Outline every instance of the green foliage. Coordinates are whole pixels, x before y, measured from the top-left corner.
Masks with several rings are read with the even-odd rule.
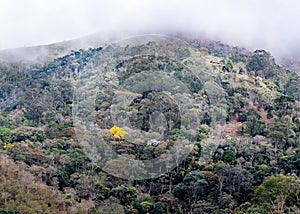
[[[298,176],[299,174],[298,170],[300,167],[300,150],[298,149],[297,149],[293,152],[294,153],[289,155],[283,156],[281,156],[279,160],[279,163],[282,169],[284,169],[285,172],[293,174],[293,173],[297,172]]]
[[[222,71],[226,71],[231,72],[233,69],[233,64],[230,60],[228,61],[227,62],[222,68]]]
[[[228,96],[234,96],[234,89],[231,87],[229,82],[221,82],[222,86],[226,92],[227,92]]]
[[[138,209],[138,213],[145,214],[149,213],[149,212],[152,207],[154,203],[154,202],[153,198],[152,198],[148,196],[147,196],[143,198],[139,201],[137,201],[133,202],[133,206],[137,211]]]
[[[236,153],[234,151],[230,150],[226,150],[223,154],[222,160],[226,163],[231,164],[229,165],[234,165],[236,162]]]
[[[40,130],[36,131],[35,133],[31,138],[32,141],[35,142],[43,142],[46,138],[46,136],[44,132]]]
[[[117,187],[116,187],[111,190],[111,194],[120,200],[120,203],[123,205],[129,205],[135,201],[136,201],[136,189],[134,187],[126,186],[119,186]]]
[[[199,126],[198,131],[197,141],[201,142],[203,140],[209,137],[209,130],[208,130],[204,127],[200,127]]]
[[[267,113],[267,119],[269,119],[273,118],[273,115],[271,113]]]
[[[202,120],[201,123],[202,124],[210,125],[212,123],[212,119],[211,115],[207,112],[205,112]]]
[[[186,201],[189,205],[191,210],[193,210],[196,203],[198,201],[205,198],[208,190],[208,183],[205,176],[201,173],[196,171],[191,171],[193,172],[190,172],[184,177],[183,182],[178,184],[172,191],[174,195],[182,200]]]
[[[242,112],[239,112],[238,116],[238,120],[239,122],[243,122],[247,121],[248,112],[244,110],[240,111]]]
[[[266,212],[272,212],[276,210],[280,212],[284,212],[285,208],[287,208],[295,206],[299,206],[298,201],[300,190],[300,186],[295,177],[292,176],[276,175],[272,176],[266,180],[255,190],[254,199],[253,199],[257,204],[260,207]]]
[[[7,144],[12,143],[13,139],[12,134],[10,129],[5,127],[0,127],[0,139],[3,143]]]
[[[287,95],[283,95],[279,97],[274,100],[274,101],[277,106],[275,107],[280,108],[286,107],[284,106],[291,102],[295,102],[295,98]]]
[[[285,95],[286,94],[297,99],[298,101],[300,97],[299,93],[300,81],[300,80],[299,76],[297,74],[293,74],[289,79],[287,83],[286,83],[284,87],[285,91]]]
[[[162,214],[164,214],[165,207],[163,203],[159,202],[158,202],[154,204],[153,207],[153,213]]]
[[[247,134],[253,137],[257,135],[265,135],[265,127],[266,127],[264,122],[260,120],[261,118],[261,116],[253,109],[246,112],[243,114],[246,115],[246,119],[247,118],[243,125],[240,129],[240,133],[244,135]]]
[[[275,63],[274,59],[269,53],[264,50],[257,50],[253,53],[255,54],[248,60],[247,66],[246,66],[248,71],[254,71],[256,76],[260,76],[266,78],[266,79],[273,78],[278,71],[277,72],[278,67]]]

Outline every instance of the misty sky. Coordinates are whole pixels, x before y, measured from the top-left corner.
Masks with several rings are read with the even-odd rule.
[[[0,0],[0,49],[46,44],[76,38],[95,33],[105,34],[122,33],[137,34],[141,32],[145,33],[170,32],[179,31],[205,35],[210,38],[224,41],[234,45],[241,45],[252,49],[265,48],[276,54],[295,54],[300,46],[298,36],[300,32],[300,0],[294,0],[169,0],[44,0]]]

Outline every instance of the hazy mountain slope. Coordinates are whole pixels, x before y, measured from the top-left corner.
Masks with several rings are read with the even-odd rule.
[[[0,62],[7,62],[12,63],[16,62],[39,63],[44,63],[59,57],[69,54],[71,50],[87,49],[92,48],[96,48],[125,37],[129,37],[129,35],[114,34],[110,34],[105,36],[99,33],[97,34],[89,35],[84,37],[72,40],[59,42],[60,43],[55,43],[46,45],[42,45],[29,47],[25,47],[10,49],[0,50]]]
[[[290,70],[294,71],[298,73],[300,73],[300,63],[299,56],[291,56],[289,57],[283,57],[278,60],[279,63],[284,67]]]
[[[67,47],[64,43],[37,48],[39,55],[46,61],[0,62],[0,167],[2,171],[1,184],[0,213],[29,213],[33,210],[67,209],[67,213],[79,212],[79,206],[83,207],[82,213],[269,213],[275,210],[299,212],[299,183],[295,182],[300,174],[299,163],[300,115],[298,104],[300,79],[296,73],[277,65],[271,54],[263,50],[251,52],[239,47],[230,47],[219,42],[190,39],[181,40],[166,36],[149,35],[129,39],[102,46],[97,45],[97,39],[90,41],[91,48],[76,42]],[[12,177],[13,171],[5,170],[10,165],[27,175],[28,179],[36,179],[38,183],[27,182],[16,175]],[[54,194],[57,200],[46,201],[44,193],[32,191],[39,188]],[[183,159],[180,155],[187,148],[188,152]],[[153,159],[155,168],[147,161]]]

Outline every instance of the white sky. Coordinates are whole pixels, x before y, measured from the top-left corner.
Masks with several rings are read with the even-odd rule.
[[[155,33],[159,31],[169,31],[194,32],[198,34],[204,33],[214,39],[219,39],[234,45],[240,45],[252,48],[265,48],[275,53],[296,53],[300,47],[298,36],[300,32],[300,0],[295,0],[0,0],[0,49],[46,44],[76,38],[94,33],[107,34],[113,32],[124,32],[137,34],[141,32]]]

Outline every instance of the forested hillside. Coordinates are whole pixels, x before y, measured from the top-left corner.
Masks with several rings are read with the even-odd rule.
[[[271,54],[264,50],[249,51],[242,48],[229,46],[219,42],[187,39],[183,41],[175,38],[159,36],[143,36],[88,49],[74,49],[61,57],[39,61],[0,62],[0,213],[174,213],[300,213],[300,207],[300,165],[300,107],[300,77],[293,71],[285,69],[276,64]]]

